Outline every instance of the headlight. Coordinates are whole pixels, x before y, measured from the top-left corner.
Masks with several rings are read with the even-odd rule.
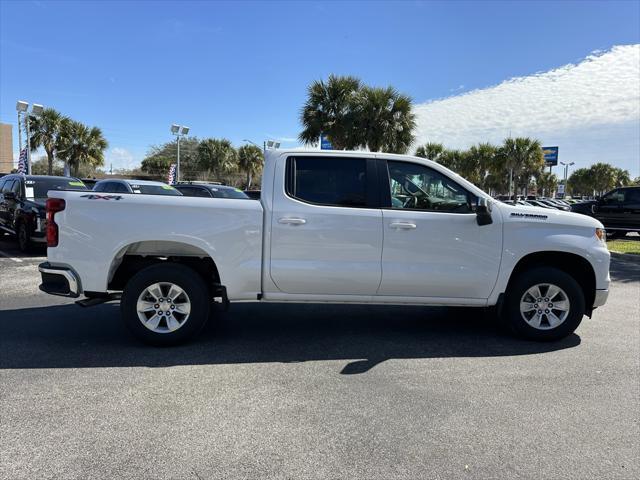
[[[605,246],[606,244],[606,233],[605,229],[601,228],[596,228],[595,231],[595,235]]]

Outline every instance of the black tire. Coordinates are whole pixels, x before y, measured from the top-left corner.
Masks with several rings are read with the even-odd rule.
[[[185,342],[200,332],[208,320],[210,304],[210,296],[209,291],[204,281],[199,274],[190,268],[180,264],[163,262],[143,269],[130,279],[125,288],[121,300],[121,315],[127,327],[137,338],[146,343],[157,346],[169,346]],[[144,325],[138,316],[137,303],[140,296],[150,285],[161,282],[172,283],[184,290],[190,302],[190,312],[180,327],[175,330],[162,333],[151,330]],[[167,321],[164,325],[168,325]]]
[[[18,225],[16,236],[19,248],[21,252],[25,253],[29,253],[32,249],[32,245],[29,228],[25,222],[21,221]]]
[[[515,334],[526,339],[541,341],[552,341],[559,340],[568,336],[574,332],[581,322],[585,312],[585,301],[584,294],[579,284],[573,277],[561,270],[551,267],[537,267],[519,273],[510,283],[506,293],[503,311],[503,322],[508,325]],[[565,293],[570,303],[569,312],[564,321],[554,328],[549,328],[549,324],[545,325],[546,329],[542,330],[529,325],[520,312],[520,302],[525,292],[535,285],[548,283],[561,288]]]

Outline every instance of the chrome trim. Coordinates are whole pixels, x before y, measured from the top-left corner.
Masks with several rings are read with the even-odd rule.
[[[78,280],[76,276],[71,270],[62,268],[52,268],[42,267],[41,264],[38,268],[41,273],[56,275],[60,275],[64,277],[67,281],[69,286],[70,294],[77,296],[79,295]]]
[[[603,290],[596,290],[594,299],[593,308],[595,308],[603,305],[606,303],[608,296],[609,292],[608,288]]]

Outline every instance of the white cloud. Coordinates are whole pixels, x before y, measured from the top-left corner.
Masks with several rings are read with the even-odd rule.
[[[499,85],[417,105],[417,144],[429,141],[441,142],[451,148],[465,148],[475,143],[487,141],[498,143],[508,136],[530,136],[540,139],[544,145],[559,145],[561,161],[575,161],[578,168],[599,161],[606,161],[630,170],[633,176],[640,175],[640,45],[624,45],[604,52],[596,51],[577,64],[570,64],[550,71],[508,80]]]
[[[114,170],[119,169],[131,169],[138,166],[139,162],[135,161],[133,155],[127,149],[119,147],[113,147],[106,152],[105,159],[105,164],[103,168],[108,171],[112,165]]]

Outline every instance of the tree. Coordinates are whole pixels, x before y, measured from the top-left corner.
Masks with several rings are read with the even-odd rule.
[[[556,175],[550,172],[546,171],[540,171],[536,177],[536,186],[539,193],[545,195],[551,195],[557,188],[558,183],[558,179]]]
[[[60,139],[58,147],[58,156],[70,166],[74,175],[77,175],[80,167],[83,166],[97,167],[104,165],[104,153],[108,146],[108,143],[104,137],[100,128],[96,127],[89,127],[79,122],[69,119],[65,119],[62,123]]]
[[[586,168],[581,168],[574,170],[567,180],[567,187],[571,192],[572,195],[576,195],[580,194],[585,195],[589,195],[593,194],[594,188],[593,181],[592,181],[590,169]]]
[[[359,143],[355,135],[355,129],[357,113],[357,97],[361,87],[360,79],[350,76],[340,76],[330,75],[327,82],[321,80],[315,81],[307,88],[307,100],[303,107],[301,114],[301,122],[304,130],[299,134],[299,140],[305,144],[310,145],[316,144],[321,134],[326,134],[334,149],[355,149]]]
[[[437,162],[440,155],[442,155],[445,150],[444,146],[440,143],[429,142],[421,146],[416,149],[415,156],[428,159]]]
[[[467,153],[466,168],[469,172],[469,177],[459,173],[482,189],[486,189],[486,181],[490,174],[494,171],[497,161],[498,148],[492,144],[486,143],[482,143],[472,146]]]
[[[591,184],[594,190],[600,195],[610,190],[616,186],[617,177],[618,173],[616,168],[609,164],[600,162],[592,165],[589,169],[589,175],[591,180]]]
[[[53,175],[53,165],[60,142],[62,133],[62,129],[64,122],[68,119],[53,108],[45,108],[39,116],[29,116],[30,143],[31,151],[35,152],[38,148],[43,147],[46,153],[48,162],[48,175]]]
[[[411,98],[400,93],[392,87],[382,88],[364,86],[357,96],[357,102],[355,124],[355,136],[360,146],[365,147],[374,152],[406,153],[414,139],[413,132],[415,125],[415,116],[412,112],[412,102]]]
[[[209,138],[201,141],[198,147],[198,164],[201,170],[214,173],[215,177],[219,180],[223,173],[227,173],[237,167],[237,153],[231,143],[228,139],[219,139]]]
[[[238,150],[238,163],[240,170],[245,171],[247,176],[246,183],[246,189],[250,189],[252,180],[252,176],[258,173],[262,167],[264,160],[262,150],[254,145],[243,145]]]
[[[308,145],[316,144],[321,134],[326,135],[332,144],[333,148],[338,150],[347,149],[367,148],[371,151],[379,151],[399,153],[405,153],[413,141],[413,131],[415,127],[415,116],[412,112],[412,99],[391,87],[383,88],[364,86],[358,78],[347,76],[345,77],[330,75],[327,82],[315,81],[308,87],[307,100],[303,107],[300,117],[303,129],[299,136],[300,141]]]
[[[630,185],[632,183],[629,171],[619,168],[614,167],[616,180],[615,181],[615,186],[618,187]]]
[[[166,176],[171,164],[177,163],[177,143],[174,141],[163,144],[151,146],[141,164],[141,169],[148,174],[155,175]],[[183,137],[180,141],[180,173],[181,179],[188,180],[197,179],[199,174],[198,159],[198,149],[200,142],[197,137]]]
[[[515,191],[520,186],[528,187],[531,177],[544,168],[544,155],[539,141],[526,137],[518,138],[507,138],[501,148],[499,153],[506,168],[506,172],[510,172],[510,181],[509,196],[513,195],[515,185]]]

